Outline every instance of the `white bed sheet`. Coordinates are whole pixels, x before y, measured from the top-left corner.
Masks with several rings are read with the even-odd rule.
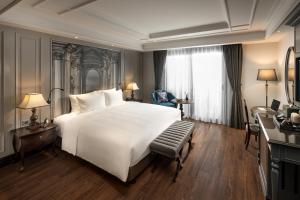
[[[149,153],[149,144],[164,130],[175,121],[180,119],[180,112],[178,109],[156,105],[134,102],[125,102],[124,104],[112,107],[99,111],[93,111],[79,114],[73,113],[67,114],[57,117],[54,121],[60,128],[62,139],[62,149],[74,155],[76,155],[88,161],[110,173],[125,182],[127,179],[129,167],[136,164]]]

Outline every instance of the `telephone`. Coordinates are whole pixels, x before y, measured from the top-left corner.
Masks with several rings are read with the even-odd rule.
[[[41,125],[42,128],[46,128],[50,123],[48,118],[44,118],[46,119],[44,121]]]
[[[284,129],[293,129],[293,124],[290,120],[286,119],[285,119],[281,122],[280,126]]]

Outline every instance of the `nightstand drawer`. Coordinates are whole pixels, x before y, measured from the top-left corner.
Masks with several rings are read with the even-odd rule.
[[[41,134],[39,134],[39,138],[42,144],[47,145],[51,144],[52,143],[56,140],[56,135],[55,130],[49,130]]]
[[[44,147],[55,142],[56,138],[55,128],[50,130],[47,130],[47,131],[36,134],[30,135],[26,137],[21,138],[21,147],[24,152],[29,152],[35,150],[39,150]]]

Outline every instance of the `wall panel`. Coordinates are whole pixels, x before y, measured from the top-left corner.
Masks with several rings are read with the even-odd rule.
[[[11,154],[13,152],[12,147],[12,138],[9,132],[10,130],[15,128],[15,107],[16,103],[15,98],[15,72],[16,74],[15,67],[15,32],[10,30],[2,29],[3,37],[3,54],[2,52],[3,58],[3,107],[3,116],[4,116],[2,121],[3,125],[4,137],[4,152],[0,154],[0,157]]]
[[[40,38],[29,35],[22,33],[16,33],[16,100],[18,105],[23,98],[25,94],[35,92],[40,92]],[[30,110],[17,109],[17,127],[20,127],[26,124],[23,122],[28,121],[31,114]]]

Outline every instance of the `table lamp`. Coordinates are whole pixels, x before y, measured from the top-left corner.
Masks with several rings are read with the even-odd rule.
[[[22,101],[18,107],[18,108],[23,109],[31,109],[32,113],[30,120],[29,126],[28,128],[32,130],[37,128],[39,127],[39,123],[37,122],[38,116],[36,113],[36,108],[50,105],[45,101],[45,100],[42,94],[36,93],[29,93],[25,95]]]
[[[128,84],[126,89],[129,90],[131,90],[131,99],[134,99],[134,92],[135,90],[139,90],[139,88],[136,83],[137,82],[132,82]]]
[[[265,85],[266,95],[266,108],[268,108],[268,81],[278,81],[277,75],[275,69],[258,69],[257,80],[264,81],[266,81]]]

